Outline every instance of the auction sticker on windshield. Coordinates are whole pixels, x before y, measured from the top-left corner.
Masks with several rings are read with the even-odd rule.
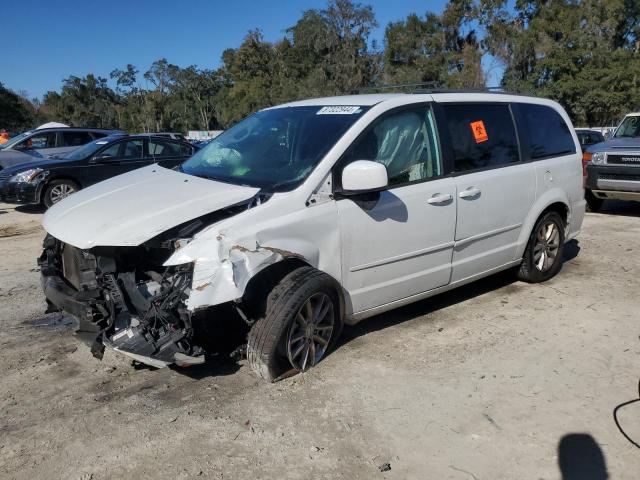
[[[319,115],[324,114],[353,114],[360,113],[361,109],[359,106],[324,106],[315,114]]]

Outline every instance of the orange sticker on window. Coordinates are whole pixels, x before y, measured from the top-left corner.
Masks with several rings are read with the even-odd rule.
[[[469,123],[476,143],[480,143],[484,142],[488,140],[488,135],[484,124],[482,120],[477,121]]]

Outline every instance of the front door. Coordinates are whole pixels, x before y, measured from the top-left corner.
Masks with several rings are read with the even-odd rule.
[[[352,161],[363,159],[378,161],[386,166],[389,180],[388,188],[380,193],[358,195],[341,199],[337,201],[342,243],[342,273],[343,285],[347,291],[354,314],[444,285],[449,283],[456,214],[455,180],[449,177],[442,179],[442,161],[432,111],[428,104],[395,111],[378,119],[355,142],[339,163],[337,179],[340,177],[340,169]]]
[[[148,165],[152,163],[152,159],[144,154],[144,139],[131,139],[129,140],[123,140],[112,144],[96,154],[94,158],[91,162],[91,168],[86,171],[85,185],[87,186],[98,182],[127,172]]]
[[[518,140],[511,110],[509,104],[443,104],[442,109],[445,115],[446,132],[451,139],[454,163],[454,170],[457,198],[457,221],[452,266],[452,282],[462,280],[504,265],[513,261],[522,225],[535,200],[536,184],[535,166],[530,163],[521,163]]]

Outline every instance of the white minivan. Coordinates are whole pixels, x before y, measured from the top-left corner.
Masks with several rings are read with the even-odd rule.
[[[554,101],[511,94],[448,92],[424,94],[379,94],[310,99],[262,110],[233,126],[173,171],[153,164],[77,192],[48,210],[43,223],[48,233],[39,262],[49,311],[65,311],[77,319],[79,333],[91,335],[93,354],[100,359],[106,346],[152,366],[196,364],[203,361],[208,337],[221,334],[208,325],[240,321],[248,326],[247,359],[255,372],[269,381],[315,366],[337,342],[343,326],[513,267],[521,281],[545,282],[561,269],[564,243],[578,235],[585,210],[579,141],[564,109]]]

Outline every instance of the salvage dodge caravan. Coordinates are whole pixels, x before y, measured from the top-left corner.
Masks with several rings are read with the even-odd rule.
[[[270,381],[314,366],[335,346],[343,326],[513,267],[521,281],[542,282],[554,276],[561,268],[564,243],[579,233],[585,209],[580,147],[568,116],[557,103],[542,99],[495,93],[436,93],[347,96],[300,101],[262,110],[231,127],[175,170],[152,165],[115,177],[71,195],[46,212],[43,223],[48,233],[39,263],[49,311],[65,311],[77,319],[80,332],[92,335],[92,352],[100,359],[106,346],[151,366],[188,365],[204,361],[208,321],[245,322],[249,327],[245,350],[250,365],[258,375]]]

